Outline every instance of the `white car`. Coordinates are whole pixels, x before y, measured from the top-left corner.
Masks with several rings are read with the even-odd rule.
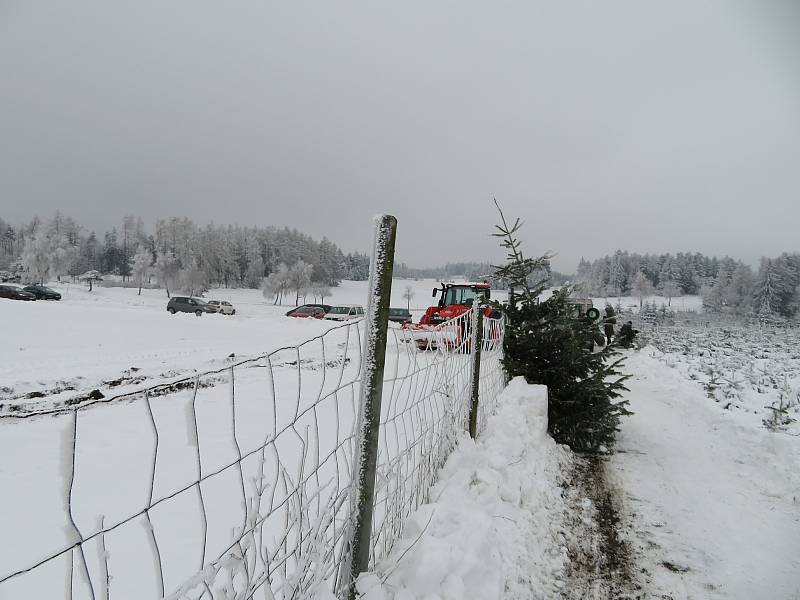
[[[210,300],[206,303],[210,306],[217,309],[216,313],[227,315],[234,315],[236,311],[233,305],[226,301],[214,300]]]
[[[324,319],[331,320],[344,321],[352,319],[356,319],[364,316],[365,312],[363,306],[357,305],[334,305],[325,315]]]

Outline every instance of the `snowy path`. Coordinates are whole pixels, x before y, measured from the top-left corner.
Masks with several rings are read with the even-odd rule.
[[[699,385],[641,352],[630,355],[625,369],[635,376],[628,382],[630,407],[636,414],[625,420],[608,470],[614,484],[624,491],[622,500],[624,511],[632,513],[635,546],[648,576],[653,597],[675,599],[758,599],[796,600],[800,595],[800,438],[767,432],[709,400]]]

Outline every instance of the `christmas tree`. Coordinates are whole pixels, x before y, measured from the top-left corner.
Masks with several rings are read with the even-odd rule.
[[[549,431],[556,441],[569,445],[573,450],[590,453],[601,452],[613,445],[621,417],[631,414],[627,409],[627,401],[618,399],[626,389],[623,382],[631,376],[619,372],[623,360],[614,344],[598,349],[594,348],[599,326],[591,318],[577,314],[570,300],[570,287],[561,288],[545,301],[539,299],[547,284],[546,278],[531,281],[531,273],[544,273],[542,267],[551,257],[524,258],[519,240],[515,237],[521,226],[519,219],[509,226],[498,204],[502,224],[497,226],[496,237],[501,238],[501,244],[508,252],[506,265],[497,268],[497,276],[509,282],[511,290],[508,305],[501,307],[506,317],[506,331],[504,341],[504,366],[509,376],[523,376],[530,383],[547,385],[549,394]]]

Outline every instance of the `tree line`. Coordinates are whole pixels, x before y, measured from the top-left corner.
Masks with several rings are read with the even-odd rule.
[[[592,296],[619,296],[631,294],[640,298],[657,293],[667,298],[683,295],[702,295],[705,310],[758,316],[762,318],[791,318],[800,315],[800,254],[785,253],[773,258],[762,258],[757,272],[741,261],[726,256],[722,258],[706,256],[700,253],[656,254],[639,254],[618,250],[612,255],[608,255],[590,262],[582,258],[578,266],[575,282]]]
[[[213,285],[259,288],[265,278],[298,265],[312,283],[321,286],[336,286],[342,279],[367,280],[369,273],[369,256],[359,253],[345,253],[327,238],[317,241],[295,229],[272,227],[217,226],[210,224],[203,227],[186,218],[174,218],[157,221],[153,230],[148,231],[140,217],[125,216],[119,229],[115,227],[99,237],[72,218],[57,212],[51,219],[43,220],[38,217],[23,225],[15,226],[0,218],[0,269],[25,281],[40,282],[65,276],[81,277],[87,274],[114,275],[141,286],[153,280],[166,289],[194,293]]]

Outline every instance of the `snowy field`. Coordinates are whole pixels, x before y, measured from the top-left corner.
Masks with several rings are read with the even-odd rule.
[[[72,578],[76,598],[91,598],[84,574],[90,572],[96,598],[156,598],[184,587],[185,597],[206,598],[205,585],[221,596],[285,559],[289,574],[316,556],[313,552],[298,560],[291,547],[332,548],[331,565],[341,558],[341,536],[347,518],[342,510],[352,458],[352,427],[359,357],[352,353],[342,360],[343,348],[358,348],[359,327],[283,316],[288,306],[273,306],[256,290],[214,290],[205,297],[229,300],[237,307],[236,316],[167,314],[164,290],[95,288],[67,285],[62,302],[3,302],[0,390],[5,415],[67,405],[95,389],[108,398],[130,393],[125,399],[71,414],[0,421],[0,529],[5,537],[0,549],[0,599],[69,597],[63,586]],[[619,496],[642,591],[655,599],[800,599],[800,439],[799,435],[800,338],[795,330],[682,324],[648,331],[649,347],[628,353],[629,399],[634,415],[623,421],[616,454],[609,458],[608,474]],[[568,550],[581,542],[568,524],[591,519],[592,500],[577,498],[577,505],[562,494],[572,457],[547,436],[543,393],[520,383],[508,389],[478,443],[431,428],[399,478],[379,476],[379,518],[384,535],[400,536],[395,548],[360,585],[368,600],[526,600],[530,598],[572,598]],[[403,373],[425,373],[425,355],[397,345],[388,351],[384,407],[398,415],[419,414],[400,405],[411,386],[417,399],[435,393],[438,379],[405,379]],[[435,281],[394,281],[392,306],[404,306],[404,286],[413,285],[415,320],[430,301]],[[438,481],[427,502],[406,520],[401,513],[425,500],[398,482],[417,476]],[[365,304],[366,282],[344,282],[326,302]],[[319,540],[278,539],[291,521],[322,526]],[[401,458],[406,434],[395,423],[381,450],[390,461]],[[189,379],[194,384],[147,398],[133,392],[147,386]],[[84,544],[84,557],[69,549],[78,530],[85,536],[123,520],[121,526]],[[69,550],[48,565],[3,582],[5,576],[37,562],[59,547]],[[454,358],[445,379],[463,388],[469,361]],[[675,310],[698,311],[698,297],[672,299]],[[275,509],[256,537],[246,533],[268,506]],[[265,557],[254,554],[265,538],[277,554]],[[311,589],[319,582],[288,579],[289,584]],[[623,307],[639,306],[637,298],[621,299]],[[286,346],[266,363],[261,355]],[[445,462],[447,445],[457,443],[457,449]],[[70,521],[65,498],[72,502],[74,522]],[[439,418],[414,424],[424,430]]]
[[[222,367],[236,360],[258,355],[319,335],[332,326],[330,322],[284,317],[292,305],[275,306],[256,289],[221,289],[208,291],[204,298],[228,300],[236,306],[236,316],[209,314],[199,318],[190,314],[169,315],[166,311],[167,296],[162,289],[143,290],[140,297],[135,288],[95,287],[91,293],[84,285],[50,283],[64,297],[60,302],[24,302],[3,300],[0,304],[0,314],[3,342],[0,346],[0,414],[24,406],[31,410],[75,400],[96,390],[108,397],[151,385]],[[415,292],[411,304],[415,321],[432,301],[431,293],[436,281],[394,280],[391,306],[406,307],[402,296],[407,285]],[[343,281],[324,302],[366,305],[367,282]]]
[[[236,306],[236,316],[206,315],[200,318],[187,314],[169,315],[166,311],[167,294],[161,289],[143,289],[140,297],[134,288],[96,287],[90,293],[85,286],[52,282],[51,286],[63,294],[60,302],[34,302],[2,301],[1,308],[3,343],[0,347],[0,414],[25,407],[31,410],[72,402],[96,390],[106,397],[123,394],[146,385],[171,381],[195,373],[217,369],[231,362],[297,343],[326,331],[332,325],[316,320],[286,318],[285,313],[293,304],[275,306],[256,289],[215,289],[206,293],[204,298],[228,300]],[[410,285],[414,295],[410,303],[413,317],[418,320],[425,308],[437,301],[430,296],[437,280],[397,280],[393,281],[392,306],[405,308],[404,291]],[[366,282],[343,281],[325,303],[366,304]],[[673,298],[672,305],[677,310],[696,310],[701,304],[698,297]],[[639,306],[635,298],[621,298],[624,307]],[[503,301],[507,294],[494,290],[492,297]],[[595,299],[595,306],[603,306],[605,299]],[[658,303],[665,299],[656,297],[648,300]]]
[[[753,427],[765,426],[794,435],[800,435],[800,329],[764,326],[746,322],[704,323],[682,322],[679,318],[676,325],[648,327],[642,332],[643,342],[649,344],[646,352],[694,383],[706,393],[707,398],[726,410],[735,413],[737,418]]]
[[[353,451],[353,432],[362,329],[360,322],[346,324],[289,318],[251,290],[216,291],[206,295],[234,302],[237,315],[168,315],[163,292],[101,287],[92,292],[65,285],[63,302],[7,302],[2,307],[14,317],[5,322],[12,345],[3,345],[3,384],[7,418],[0,421],[0,528],[5,537],[0,549],[0,598],[157,598],[179,590],[177,597],[192,598],[258,588],[266,574],[285,585],[281,593],[329,587],[341,558]],[[468,353],[424,353],[399,338],[387,350],[376,521],[375,552],[388,548],[404,523],[404,514],[419,504],[454,442],[453,427],[463,423],[471,361]],[[497,352],[485,352],[480,389],[495,398]],[[362,303],[367,283],[344,283],[335,302]],[[79,411],[69,410],[87,389],[104,393],[102,402]],[[309,560],[320,563],[320,550],[327,554],[321,579],[307,580],[318,569],[306,569]],[[165,382],[174,384],[142,394],[136,390]],[[31,414],[49,407],[63,411],[46,417]],[[419,282],[416,287],[430,298],[431,282]],[[44,397],[26,397],[25,390],[39,391]],[[493,405],[485,402],[482,423]],[[23,570],[54,557],[26,574]],[[217,372],[196,375],[212,367]]]

